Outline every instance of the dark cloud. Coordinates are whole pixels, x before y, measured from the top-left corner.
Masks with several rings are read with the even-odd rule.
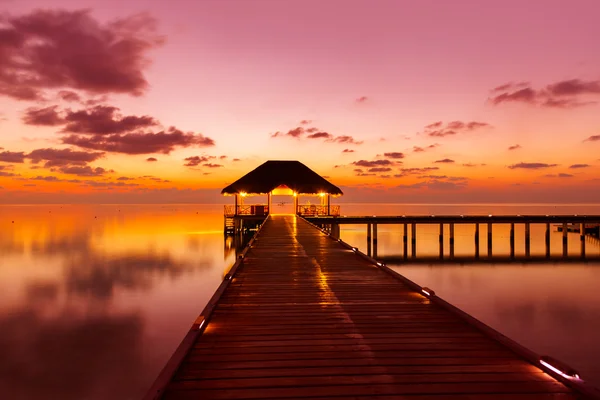
[[[509,151],[520,149],[523,148],[518,144],[514,145],[513,145],[509,147],[508,148]]]
[[[154,157],[150,157],[145,160],[148,162],[157,162],[158,160],[158,159]]]
[[[326,132],[317,132],[307,136],[308,139],[317,139],[319,138],[330,139],[334,136]]]
[[[363,177],[372,176],[376,176],[376,174],[374,173],[357,173],[356,176]]]
[[[81,102],[81,97],[75,92],[66,90],[62,90],[58,92],[58,98],[68,102]]]
[[[410,168],[403,168],[399,170],[403,173],[399,176],[413,175],[416,174],[420,174],[432,171],[435,171],[441,169],[438,167],[421,167],[423,168],[416,167],[412,167]]]
[[[406,156],[402,153],[400,152],[386,152],[385,154],[384,152],[384,157],[394,159],[402,159]]]
[[[200,164],[208,162],[210,160],[210,156],[191,156],[193,157],[188,157],[183,160],[187,162],[183,166],[194,167],[200,165]]]
[[[64,124],[64,119],[60,116],[57,105],[43,108],[38,108],[32,107],[27,109],[22,119],[23,122],[28,125],[41,126],[55,126]]]
[[[569,169],[576,169],[587,168],[591,166],[588,164],[574,164],[569,166]]]
[[[330,142],[339,143],[352,144],[359,145],[363,143],[363,141],[357,141],[351,136],[345,135],[341,135],[343,136],[338,136],[332,139],[327,139],[326,141]]]
[[[305,131],[307,133],[314,133],[319,131],[319,129],[315,127],[309,127],[311,128],[306,128]]]
[[[363,169],[357,168],[352,171],[359,173],[363,173],[364,172]]]
[[[446,159],[442,159],[434,161],[434,163],[455,163],[455,161],[451,159],[445,158]]]
[[[362,96],[358,98],[357,97],[356,102],[361,103],[367,102],[368,98],[367,96]]]
[[[552,167],[557,166],[557,164],[539,163],[528,163],[523,162],[519,163],[508,166],[509,169],[540,169]]]
[[[510,82],[496,87],[492,89],[492,92],[504,92],[510,90],[520,89],[525,88],[529,86],[529,82],[524,82],[514,83]]]
[[[25,158],[25,154],[24,152],[20,152],[2,151],[4,152],[0,152],[0,162],[15,163],[24,163]]]
[[[43,149],[37,149],[28,154],[27,157],[33,164],[37,164],[43,161],[45,161],[44,167],[48,168],[66,166],[70,165],[75,166],[84,166],[89,163],[104,157],[105,153],[101,152],[95,152],[75,151],[71,149],[60,149],[47,148]]]
[[[228,158],[228,156],[224,155],[223,155],[219,156],[219,158],[220,160],[224,160]]]
[[[300,123],[302,125],[311,124],[312,122],[312,120],[308,120],[304,119],[306,120],[301,120]]]
[[[580,99],[583,96],[600,95],[600,81],[585,81],[578,79],[570,79],[550,84],[543,88],[538,90],[534,89],[527,83],[522,83],[517,86],[510,84],[502,85],[492,90],[493,95],[490,99],[491,103],[495,105],[508,102],[516,102],[552,108],[562,108],[566,109],[579,107],[597,103],[592,101],[584,101]]]
[[[99,167],[94,168],[89,166],[64,166],[57,169],[64,174],[74,175],[78,176],[87,177],[98,176],[102,176],[109,172],[103,168]]]
[[[104,135],[72,135],[63,137],[62,142],[68,144],[84,148],[109,152],[129,154],[133,155],[138,154],[148,154],[157,153],[168,154],[173,151],[176,147],[209,147],[215,144],[213,140],[200,134],[195,134],[190,132],[186,133],[179,130],[174,127],[170,127],[167,131],[163,131],[156,133],[135,133]]]
[[[548,174],[544,175],[544,177],[551,178],[570,178],[574,177],[574,175],[565,173],[560,173],[558,174]]]
[[[66,133],[91,134],[104,135],[124,133],[152,127],[160,124],[155,119],[147,115],[141,116],[123,116],[119,114],[119,108],[111,106],[99,105],[89,108],[73,112],[68,110],[63,122],[67,124],[62,131]]]
[[[356,151],[352,149],[351,149],[345,149],[341,152],[344,153],[352,153]]]
[[[234,158],[232,161],[234,162],[238,162],[242,160],[238,158]]]
[[[477,164],[475,163],[463,163],[462,166],[467,167],[473,167],[482,166],[486,166],[486,164],[484,163]]]
[[[220,164],[209,163],[203,164],[204,167],[211,168],[220,168],[224,166]]]
[[[278,131],[271,135],[272,138],[286,136],[295,138],[299,138],[305,133],[304,128],[300,127],[298,127],[288,131],[288,132],[284,134],[284,133]]]
[[[413,146],[413,152],[424,152],[428,150],[435,149],[433,148],[439,147],[439,144],[435,143],[436,144],[432,144],[425,147],[415,146]]]
[[[376,167],[382,167],[393,166],[395,163],[389,160],[378,160],[370,161],[364,160],[360,160],[358,161],[352,162],[352,164],[361,167],[371,168]]]
[[[436,122],[425,126],[424,131],[425,134],[431,137],[443,137],[450,136],[465,132],[469,132],[484,128],[489,128],[492,126],[487,123],[475,121],[466,122],[460,121],[451,121],[444,125],[442,121],[438,121]],[[428,148],[432,148],[438,145],[433,145]]]
[[[139,96],[149,87],[142,71],[150,64],[146,53],[162,43],[163,39],[156,34],[156,20],[145,14],[139,14],[103,24],[94,19],[88,10],[69,11],[63,10],[37,10],[21,16],[3,16],[0,40],[0,94],[21,100],[42,100],[45,96],[44,91],[50,89],[79,89],[91,93],[124,93]]]
[[[393,169],[392,168],[386,167],[374,167],[376,168],[372,168],[368,169],[368,172],[374,173],[375,172],[389,172]]]
[[[591,136],[584,140],[585,141],[600,141],[600,135],[595,135]]]

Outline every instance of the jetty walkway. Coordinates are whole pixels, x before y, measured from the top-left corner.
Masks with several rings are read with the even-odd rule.
[[[265,221],[251,246],[244,253],[186,337],[147,395],[147,399],[220,399],[323,398],[440,399],[448,400],[465,399],[495,400],[500,399],[575,399],[594,398],[579,387],[578,379],[562,378],[542,365],[533,353],[508,344],[510,340],[449,305],[431,293],[425,294],[421,288],[324,233],[300,217],[271,215]]]

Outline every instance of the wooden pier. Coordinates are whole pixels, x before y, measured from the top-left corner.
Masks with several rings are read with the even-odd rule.
[[[148,393],[145,399],[299,399],[352,398],[413,399],[573,399],[596,398],[596,391],[554,360],[544,360],[565,372],[563,376],[540,362],[540,356],[522,347],[437,297],[431,290],[417,285],[342,242],[331,237],[299,216],[269,216],[224,280]]]
[[[405,215],[401,216],[310,216],[304,217],[310,222],[329,231],[335,237],[339,237],[340,225],[347,224],[357,225],[362,224],[366,226],[367,246],[367,254],[377,258],[378,225],[397,225],[401,228],[403,239],[403,254],[405,259],[409,257],[417,258],[417,226],[422,225],[439,225],[439,260],[445,257],[444,245],[445,227],[448,226],[449,246],[448,259],[454,258],[454,252],[455,242],[454,229],[456,225],[473,225],[474,252],[473,258],[478,259],[481,253],[481,241],[480,226],[484,225],[487,229],[487,258],[493,258],[493,227],[499,224],[510,225],[509,241],[510,245],[510,255],[508,260],[526,260],[531,257],[531,224],[540,224],[545,226],[545,259],[551,259],[551,233],[553,228],[562,233],[562,254],[564,259],[569,259],[568,240],[569,232],[576,232],[580,239],[580,258],[586,258],[586,239],[598,240],[598,226],[600,222],[600,215],[477,215]],[[515,257],[515,225],[524,225],[524,233],[525,257]]]

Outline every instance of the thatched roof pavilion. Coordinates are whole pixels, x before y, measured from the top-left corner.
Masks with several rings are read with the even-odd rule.
[[[290,189],[295,193],[300,194],[319,194],[324,193],[336,196],[344,194],[341,190],[303,164],[298,161],[268,161],[255,169],[222,190],[221,194],[228,195],[232,195],[244,193],[249,194],[268,194],[277,188],[284,186]]]
[[[255,169],[222,190],[222,195],[235,195],[235,203],[234,207],[226,206],[226,215],[261,215],[271,213],[271,195],[293,195],[295,213],[306,215],[331,215],[332,210],[339,215],[339,206],[331,206],[330,197],[343,195],[342,190],[298,161],[268,161]],[[248,195],[265,195],[269,197],[266,205],[243,205],[243,198]],[[321,199],[321,206],[312,205],[299,206],[299,199],[300,195],[319,195]]]

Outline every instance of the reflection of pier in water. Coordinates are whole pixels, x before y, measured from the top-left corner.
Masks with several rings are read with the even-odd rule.
[[[519,261],[536,259],[568,261],[574,259],[596,260],[599,256],[586,256],[586,242],[598,245],[598,227],[600,223],[600,216],[556,215],[497,215],[479,216],[475,215],[445,216],[352,216],[334,217],[330,216],[304,217],[310,222],[330,232],[332,236],[339,238],[340,225],[366,225],[367,255],[377,258],[378,225],[396,225],[401,226],[403,241],[402,256],[397,258],[404,260],[411,258],[411,262],[420,259],[427,261],[436,260],[486,260]],[[417,255],[417,225],[439,225],[439,257],[422,257]],[[455,225],[473,225],[474,255],[455,257]],[[500,224],[510,226],[509,238],[510,252],[508,256],[493,256],[493,227]],[[535,224],[545,225],[544,241],[546,250],[543,256],[531,255],[531,227]],[[562,236],[562,257],[557,257],[551,254],[551,234],[554,226]],[[517,255],[515,251],[515,226],[520,224],[524,226],[524,255]],[[577,257],[569,255],[568,237],[575,234],[580,236],[580,251]],[[487,255],[481,255],[481,225],[487,226]],[[447,253],[445,249],[445,226],[449,237]]]

